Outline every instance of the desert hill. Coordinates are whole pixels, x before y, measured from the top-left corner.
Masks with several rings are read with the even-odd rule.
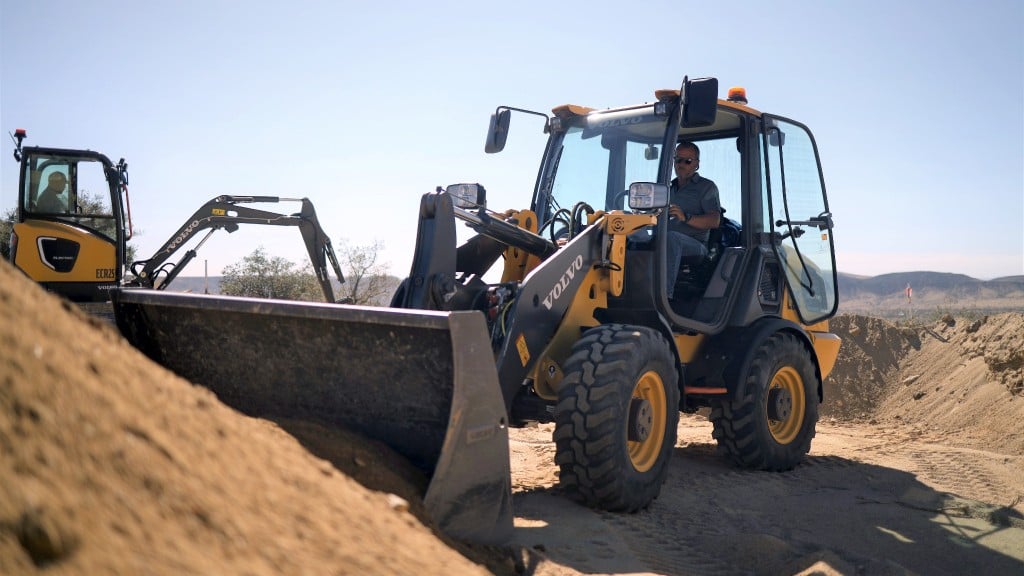
[[[840,273],[838,285],[841,313],[855,313],[907,320],[912,317],[921,320],[935,321],[955,309],[972,316],[1014,311],[1024,311],[1024,276],[1011,276],[984,281],[960,274],[929,272],[902,272],[869,277],[862,277]],[[906,291],[907,285],[912,288],[911,298],[907,298]]]
[[[857,276],[840,272],[838,276],[839,300],[839,312],[871,315],[893,319],[914,317],[919,320],[935,321],[953,309],[965,311],[975,316],[1014,311],[1024,311],[1024,276],[1010,276],[988,280],[980,280],[965,275],[924,271],[893,273],[870,277]],[[206,277],[178,277],[168,289],[172,291],[219,294],[220,276]],[[909,302],[904,290],[909,284],[912,288],[912,298]],[[391,285],[397,287],[400,279],[391,277]],[[341,293],[336,283],[336,292]]]
[[[1024,312],[1014,312],[963,320],[952,316],[927,324],[900,324],[861,315],[839,315],[831,326],[845,341],[833,375],[826,382],[822,420],[808,464],[782,476],[736,470],[716,458],[707,422],[697,414],[684,417],[668,484],[650,510],[631,516],[595,513],[559,498],[548,429],[513,430],[513,466],[517,535],[507,548],[478,548],[440,538],[420,516],[416,479],[387,450],[337,431],[249,418],[223,406],[213,394],[171,374],[130,347],[112,327],[55,298],[0,261],[0,560],[0,574],[483,574],[555,576],[586,574],[931,574],[1024,572],[1024,351]],[[902,545],[889,531],[918,546]]]

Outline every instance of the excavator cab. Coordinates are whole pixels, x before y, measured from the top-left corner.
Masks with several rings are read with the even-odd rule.
[[[123,262],[131,232],[130,214],[127,209],[127,165],[123,159],[115,165],[104,155],[94,151],[21,146],[27,132],[19,128],[14,135],[16,145],[14,156],[20,167],[17,214],[12,233],[10,260],[19,269],[49,290],[78,302],[106,302],[109,298],[109,292],[121,283],[124,272]]]

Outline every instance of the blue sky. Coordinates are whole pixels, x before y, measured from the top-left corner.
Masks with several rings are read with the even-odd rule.
[[[204,202],[221,193],[309,197],[333,241],[365,245],[380,240],[391,274],[406,275],[414,247],[419,197],[440,184],[482,182],[493,209],[528,208],[543,142],[540,119],[516,117],[505,152],[491,156],[482,151],[488,118],[498,104],[546,111],[566,102],[601,108],[651,101],[655,89],[678,87],[683,77],[716,76],[721,88],[745,86],[752,107],[805,122],[816,136],[833,214],[839,271],[865,275],[924,270],[960,273],[983,279],[1024,273],[1024,2],[1016,0],[948,1],[693,1],[445,2],[262,1],[0,0],[0,130],[28,129],[27,144],[90,149],[128,160],[138,255],[149,256]],[[261,246],[300,264],[306,260],[299,233],[291,228],[251,227],[213,236],[184,275],[201,276],[205,259],[212,275]],[[0,210],[16,205],[17,173],[10,138],[4,135],[0,161]]]

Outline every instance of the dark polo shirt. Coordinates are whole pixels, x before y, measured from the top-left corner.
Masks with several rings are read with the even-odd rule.
[[[698,174],[694,174],[690,181],[683,188],[679,188],[677,179],[672,179],[670,197],[671,203],[680,207],[685,214],[692,215],[699,215],[720,212],[719,190],[713,181],[702,177]],[[687,235],[694,238],[702,243],[706,244],[709,236],[709,230],[695,228],[680,220],[672,219],[670,223],[670,229]]]

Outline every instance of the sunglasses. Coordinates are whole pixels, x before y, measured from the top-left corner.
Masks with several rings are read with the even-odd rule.
[[[690,158],[681,158],[677,157],[676,159],[675,157],[675,163],[678,164],[687,164],[687,165],[691,164],[696,161],[696,159]]]

